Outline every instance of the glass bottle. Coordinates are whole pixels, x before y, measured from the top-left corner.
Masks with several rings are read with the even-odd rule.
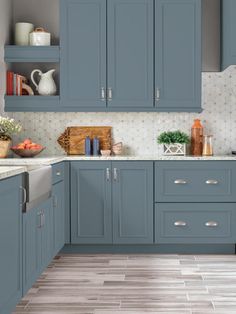
[[[204,135],[203,140],[203,151],[202,155],[205,156],[213,156],[213,150],[212,137],[213,139],[212,135]]]
[[[191,129],[191,154],[194,156],[200,156],[202,155],[203,145],[203,127],[200,119],[196,119],[195,118],[194,123]]]

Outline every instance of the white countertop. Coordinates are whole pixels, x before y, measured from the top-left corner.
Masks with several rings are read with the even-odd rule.
[[[24,167],[6,166],[0,166],[0,180],[23,173],[26,171],[26,168]]]
[[[112,156],[108,157],[78,156],[57,156],[38,158],[14,158],[0,159],[0,179],[6,178],[15,175],[25,172],[25,171],[34,169],[37,167],[45,165],[50,165],[64,161],[130,161],[134,160],[139,161],[197,161],[236,161],[236,156],[230,155],[221,155],[209,157],[204,157],[182,156],[166,156],[152,155],[148,156],[147,155],[143,156]]]

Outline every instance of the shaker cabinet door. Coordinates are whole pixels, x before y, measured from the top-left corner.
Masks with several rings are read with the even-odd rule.
[[[0,181],[0,216],[1,214],[0,223],[0,267],[0,314],[10,314],[22,296],[22,213],[20,203],[21,203],[20,192],[20,187],[22,180],[22,176],[18,176]]]
[[[160,111],[201,111],[201,0],[155,0],[155,97],[156,108]]]
[[[236,1],[234,0],[223,0],[222,3],[222,22],[223,27],[222,34],[222,68],[224,69],[231,65],[235,65],[236,63],[236,42],[235,38],[236,28]]]
[[[154,28],[153,11],[153,0],[109,0],[107,3],[108,7],[107,18],[107,25],[108,66],[108,108],[115,108],[114,110],[123,111],[127,108],[131,109],[140,108],[154,108],[153,93],[153,32]]]
[[[63,107],[71,107],[85,110],[89,107],[96,109],[106,107],[105,93],[106,85],[106,0],[61,0],[61,90],[61,99]]]
[[[114,244],[149,244],[153,243],[153,162],[148,162],[132,161],[130,162],[113,162],[113,239]]]
[[[72,162],[71,165],[71,240],[72,244],[108,244],[112,243],[112,225],[111,190],[111,182],[110,173],[111,163],[101,161],[97,162],[87,161],[89,162],[84,161],[80,162]]]

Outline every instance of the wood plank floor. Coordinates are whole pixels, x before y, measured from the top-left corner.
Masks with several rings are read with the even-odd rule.
[[[21,314],[82,314],[139,314],[144,313],[175,314],[206,314],[210,313],[227,314],[236,314],[236,256],[202,255],[196,256],[184,255],[82,255],[61,255],[56,258],[17,307],[14,313]]]

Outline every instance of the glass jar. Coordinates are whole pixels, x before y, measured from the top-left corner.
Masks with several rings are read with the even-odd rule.
[[[213,146],[212,142],[213,136],[211,135],[204,135],[203,138],[203,151],[202,155],[205,156],[213,156]]]

